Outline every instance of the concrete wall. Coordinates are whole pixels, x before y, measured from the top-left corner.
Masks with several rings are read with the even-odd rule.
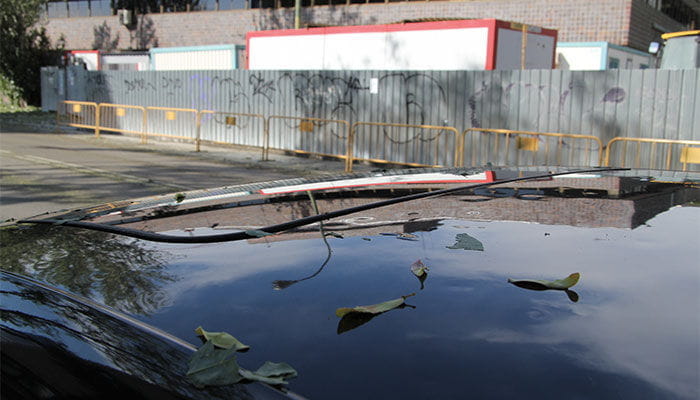
[[[560,41],[605,41],[644,50],[656,35],[651,26],[655,23],[672,30],[682,30],[682,26],[648,6],[643,0],[591,0],[583,2],[576,0],[476,0],[461,2],[441,1],[306,7],[303,11],[303,23],[319,25],[347,25],[391,23],[409,19],[432,18],[494,18],[525,23],[558,30]],[[293,9],[255,9],[211,12],[153,14],[139,16],[137,25],[130,30],[119,24],[117,17],[52,18],[46,22],[47,32],[54,42],[64,35],[68,49],[141,49],[155,47],[191,46],[217,44],[245,44],[245,35],[247,31],[293,28],[294,16]]]

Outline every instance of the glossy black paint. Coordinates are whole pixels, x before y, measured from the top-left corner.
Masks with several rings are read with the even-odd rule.
[[[0,274],[1,283],[0,304],[2,304],[1,346],[2,394],[5,399],[85,399],[108,398],[179,399],[210,399],[214,398],[253,399],[287,398],[259,384],[236,385],[208,390],[197,389],[185,380],[188,360],[192,353],[192,349],[165,336],[160,336],[118,317],[117,313],[95,307],[35,282],[4,272]]]
[[[63,227],[34,227],[18,229],[4,238],[3,268],[39,279],[108,305],[181,338],[195,341],[193,330],[200,325],[208,330],[229,332],[254,349],[240,358],[241,365],[252,369],[267,360],[288,362],[300,372],[290,388],[310,398],[580,398],[691,399],[699,397],[700,287],[698,232],[700,208],[677,207],[633,222],[632,228],[575,226],[479,220],[476,213],[460,219],[415,219],[375,220],[343,230],[331,222],[324,229],[341,233],[343,238],[289,234],[234,243],[194,245],[155,244]],[[374,304],[416,292],[403,308],[345,323],[334,315],[336,308]],[[579,271],[582,279],[571,291],[532,291],[509,284],[507,278],[560,279]],[[419,258],[431,269],[422,283],[410,272],[410,265]],[[581,202],[573,198],[571,211],[558,202],[553,214],[571,215],[576,223]],[[511,199],[486,199],[492,209],[514,207]],[[212,229],[200,228],[172,233],[193,235],[210,234]],[[591,220],[616,219],[602,209]],[[148,361],[161,356],[138,350]],[[168,361],[154,364],[178,368]],[[526,203],[549,201],[544,196]],[[126,334],[116,330],[115,341]],[[131,344],[116,342],[121,349]]]

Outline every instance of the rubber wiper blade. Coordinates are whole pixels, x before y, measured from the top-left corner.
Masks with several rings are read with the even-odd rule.
[[[418,193],[375,202],[297,219],[283,223],[259,228],[255,230],[257,232],[247,231],[212,235],[192,236],[183,236],[169,235],[104,224],[79,221],[71,221],[46,219],[42,220],[22,220],[17,223],[44,224],[49,224],[67,226],[111,233],[153,242],[194,244],[226,242],[259,238],[259,231],[270,234],[275,234],[319,222],[355,213],[415,200],[445,195],[478,188],[482,188],[500,184],[547,178],[573,174],[609,172],[630,170],[630,168],[595,168],[543,174],[461,186],[434,191]]]

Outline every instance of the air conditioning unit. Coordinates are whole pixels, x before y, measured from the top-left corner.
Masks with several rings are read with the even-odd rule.
[[[119,9],[117,13],[120,23],[125,26],[131,26],[133,23],[134,15],[132,10],[126,9]]]

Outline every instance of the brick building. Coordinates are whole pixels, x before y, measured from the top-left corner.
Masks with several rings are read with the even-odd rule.
[[[650,42],[658,39],[661,33],[695,28],[700,15],[700,0],[591,0],[584,2],[577,0],[504,0],[376,2],[349,0],[336,4],[328,4],[329,0],[304,0],[301,15],[302,26],[381,24],[428,18],[494,18],[519,22],[559,30],[559,41],[604,41],[645,51]],[[45,22],[47,32],[54,42],[64,37],[67,49],[94,49],[107,50],[146,49],[154,47],[192,46],[218,44],[245,44],[245,33],[252,30],[289,29],[294,27],[294,9],[292,0],[255,0],[239,4],[237,9],[233,0],[183,0],[190,12],[164,9],[147,12],[138,9],[132,24],[127,27],[121,23],[115,12],[120,3],[114,0],[56,0],[49,5]],[[222,4],[229,4],[229,9],[222,9]],[[65,10],[61,17],[58,9]]]

